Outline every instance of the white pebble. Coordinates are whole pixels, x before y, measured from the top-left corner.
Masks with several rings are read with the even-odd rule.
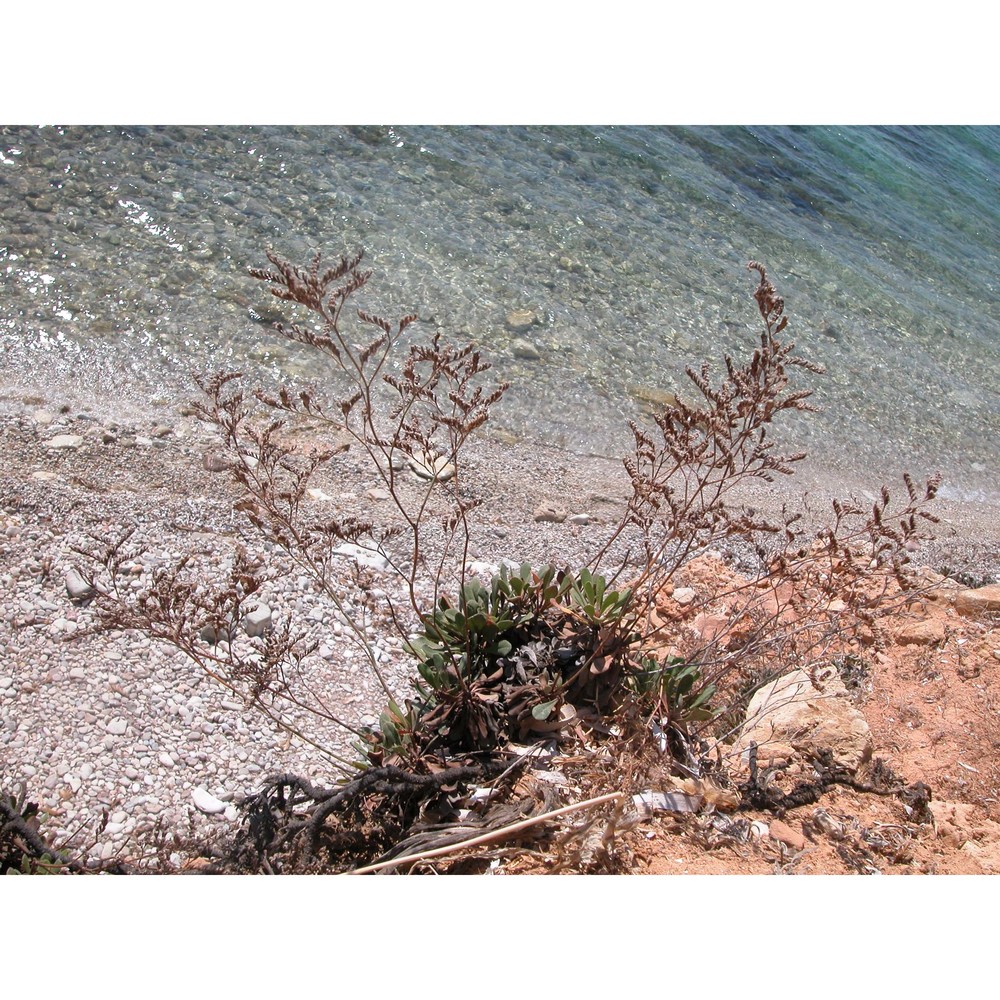
[[[224,812],[227,808],[226,803],[217,798],[202,787],[196,787],[191,793],[195,806],[202,812],[212,815]]]

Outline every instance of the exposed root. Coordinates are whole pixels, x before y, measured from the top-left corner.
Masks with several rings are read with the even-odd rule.
[[[932,797],[931,789],[921,782],[910,785],[898,784],[888,785],[867,783],[859,780],[845,768],[834,765],[829,751],[820,754],[812,763],[818,777],[810,781],[799,782],[789,793],[783,793],[768,784],[769,771],[762,772],[758,769],[756,747],[751,747],[749,755],[750,779],[738,786],[742,799],[739,809],[767,811],[779,818],[784,817],[789,810],[817,803],[829,788],[838,784],[866,794],[898,797],[911,807],[915,816],[922,814]]]

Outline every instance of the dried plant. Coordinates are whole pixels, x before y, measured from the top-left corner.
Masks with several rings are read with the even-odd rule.
[[[89,849],[96,841],[82,832],[83,822],[78,828],[54,839],[42,825],[42,814],[38,804],[29,800],[26,783],[19,782],[12,793],[0,785],[0,875],[20,874],[37,875],[60,874],[125,874],[129,870],[116,859],[105,861],[86,860]],[[107,824],[109,816],[106,808],[97,823],[96,836],[100,836]],[[85,840],[85,845],[78,844],[81,837]]]
[[[287,556],[288,565],[306,574],[334,609],[391,704],[394,698],[370,636],[371,584],[365,566],[372,563],[403,579],[408,600],[399,607],[390,588],[379,593],[398,634],[405,638],[444,597],[440,590],[451,580],[462,590],[469,543],[469,515],[480,502],[466,483],[464,450],[507,390],[506,382],[489,387],[482,383],[491,366],[472,345],[448,345],[438,333],[425,342],[412,342],[408,332],[417,319],[411,314],[394,324],[360,308],[350,325],[348,304],[366,285],[372,272],[360,269],[361,254],[324,269],[318,254],[302,269],[268,251],[271,268],[250,270],[276,297],[305,311],[303,322],[274,323],[276,334],[318,351],[331,360],[342,394],[331,401],[312,388],[246,391],[240,372],[221,372],[198,382],[204,394],[194,407],[200,417],[216,428],[230,459],[225,463],[243,496],[237,505],[259,537]],[[139,556],[128,530],[77,547],[92,566],[103,567],[104,579],[84,573],[93,593],[99,629],[137,629],[180,650],[208,674],[346,769],[355,765],[314,730],[319,719],[346,732],[365,745],[365,733],[328,709],[303,663],[316,649],[289,626],[252,637],[240,626],[277,573],[237,547],[227,581],[204,581],[190,557],[155,572],[149,586],[136,595],[120,581],[122,567]],[[350,449],[358,450],[381,481],[396,516],[383,523],[332,515],[313,499],[316,474]],[[304,454],[290,442],[286,421],[306,417],[326,444]],[[458,670],[455,681],[467,695],[476,678]],[[361,345],[353,342],[357,328],[366,334]],[[359,564],[345,570],[345,554]]]
[[[806,458],[804,453],[784,454],[775,450],[770,435],[772,422],[784,411],[810,411],[809,390],[790,390],[790,369],[797,368],[820,374],[823,368],[792,354],[795,345],[779,339],[787,324],[783,302],[759,262],[747,266],[760,274],[755,297],[765,326],[758,348],[748,362],[739,366],[730,356],[725,357],[726,376],[715,386],[707,363],[698,371],[688,367],[687,375],[702,402],[688,404],[679,399],[654,413],[655,430],[647,430],[630,420],[635,450],[623,461],[632,488],[622,521],[592,562],[599,566],[616,538],[635,527],[641,537],[643,569],[634,584],[650,593],[658,591],[692,555],[735,537],[746,538],[783,533],[789,542],[794,540],[794,515],[778,526],[732,499],[734,494],[751,478],[772,482],[776,475],[792,475],[794,464]]]
[[[313,646],[289,627],[251,637],[239,625],[278,572],[237,547],[227,581],[201,582],[186,560],[158,572],[139,596],[118,584],[121,568],[134,556],[128,531],[80,549],[104,569],[106,580],[88,576],[101,628],[136,628],[181,650],[213,677],[348,770],[355,762],[328,747],[313,725],[318,720],[354,735],[370,763],[389,771],[408,797],[399,834],[414,815],[412,789],[431,785],[398,777],[402,772],[430,774],[519,738],[579,735],[614,712],[652,731],[684,773],[698,775],[721,757],[755,688],[796,665],[817,677],[872,636],[878,617],[906,594],[888,590],[890,576],[906,587],[906,550],[935,519],[926,509],[938,486],[934,477],[922,491],[905,475],[906,498],[897,506],[886,488],[872,507],[836,500],[829,525],[809,542],[798,511],[770,520],[740,501],[741,486],[790,474],[805,455],[781,451],[771,434],[783,413],[810,411],[809,391],[791,385],[795,371],[822,372],[782,339],[788,323],[782,299],[758,262],[755,297],[764,328],[757,349],[743,365],[726,356],[721,381],[705,366],[687,371],[697,402],[677,401],[654,414],[652,429],[631,421],[632,451],[623,461],[631,492],[621,520],[585,568],[505,568],[488,587],[465,577],[471,514],[480,502],[466,477],[466,448],[508,386],[481,384],[490,366],[472,346],[409,339],[414,315],[393,324],[359,308],[354,317],[368,335],[359,346],[348,333],[346,306],[370,279],[356,255],[324,270],[318,255],[302,269],[269,252],[270,269],[250,270],[281,300],[306,311],[308,322],[276,323],[276,333],[330,359],[342,392],[331,401],[313,389],[244,390],[240,373],[219,373],[203,381],[199,414],[219,431],[249,525],[309,578],[334,608],[382,688],[388,702],[377,733],[364,732],[328,709],[308,669]],[[372,587],[362,566],[345,582],[344,551],[398,572],[408,599],[400,608],[384,590],[379,597],[418,668],[414,696],[398,704],[367,630]],[[315,851],[331,803],[346,800],[285,775],[257,799],[257,848],[308,832],[308,851]],[[331,515],[311,499],[316,475],[353,448],[378,475],[395,515],[385,523]],[[721,577],[683,608],[670,595],[700,553],[735,545],[754,555],[756,570],[748,576]],[[310,419],[325,443],[305,455],[289,442],[286,420]],[[638,569],[624,586],[613,584],[627,569],[605,566],[621,543],[637,554]],[[711,627],[692,628],[699,615],[711,617]]]
[[[711,731],[718,715],[736,722],[718,735],[730,738],[753,691],[796,665],[818,678],[837,654],[856,647],[859,634],[907,598],[888,596],[887,572],[905,587],[909,548],[936,519],[927,509],[941,480],[935,475],[921,491],[905,473],[906,500],[894,506],[887,487],[869,510],[854,501],[833,501],[831,521],[809,542],[802,527],[803,513],[783,507],[780,520],[768,519],[738,499],[747,482],[791,475],[806,455],[779,450],[773,437],[773,425],[783,412],[811,412],[810,391],[792,386],[794,370],[822,374],[823,368],[793,354],[795,345],[782,339],[788,323],[783,301],[761,264],[752,260],[747,267],[759,276],[754,295],[764,327],[758,348],[744,365],[726,356],[724,377],[716,384],[708,365],[686,371],[698,402],[676,401],[655,413],[651,430],[630,421],[634,449],[623,462],[632,489],[623,517],[589,565],[601,569],[615,540],[627,540],[637,552],[638,573],[627,581],[635,600],[630,610],[643,619],[640,644],[629,652],[642,668],[629,674],[632,689],[651,699],[655,726],[677,755],[691,757],[691,734]],[[682,610],[668,598],[692,560],[705,552],[734,547],[752,555],[757,569],[747,577],[727,576]],[[700,617],[711,618],[710,627],[692,632],[689,626]]]
[[[61,851],[51,845],[40,830],[39,809],[36,803],[28,801],[26,788],[22,782],[12,794],[0,788],[0,874],[50,874],[64,872],[80,873],[84,870],[81,865],[65,856]]]
[[[406,577],[413,610],[420,610],[415,586],[420,573],[430,583],[436,600],[444,563],[458,549],[464,566],[469,540],[468,515],[480,502],[464,492],[464,448],[508,389],[508,382],[484,389],[482,378],[492,367],[471,344],[458,346],[445,343],[438,332],[426,343],[410,343],[397,370],[388,363],[405,346],[404,334],[418,317],[410,314],[395,324],[358,308],[356,315],[363,327],[374,327],[374,335],[363,345],[354,345],[343,328],[344,310],[350,298],[367,284],[372,272],[360,270],[361,254],[321,271],[319,253],[307,268],[297,268],[270,251],[267,256],[275,270],[250,269],[250,275],[269,284],[273,296],[308,309],[319,326],[276,323],[273,329],[288,340],[309,346],[330,358],[345,378],[347,390],[340,400],[326,401],[314,391],[283,388],[274,395],[257,390],[256,398],[274,413],[312,417],[345,447],[358,446],[377,471],[405,525],[406,549],[382,548],[401,533],[392,530],[369,540],[373,549]],[[258,527],[294,553],[302,540],[289,538],[286,533],[297,512],[288,505],[301,502],[309,478],[330,453],[317,454],[306,468],[291,472],[289,451],[276,442],[277,422],[261,433],[247,426],[247,411],[233,407],[220,391],[224,383],[218,378],[208,385],[209,404],[202,409],[204,417],[219,426],[231,451],[245,446],[240,431],[245,429],[260,473],[237,466],[238,479],[260,505]],[[429,524],[444,526],[443,542],[433,554],[422,544]],[[427,485],[415,492],[405,489],[401,477],[406,466]],[[353,524],[344,538],[356,543],[370,527]]]

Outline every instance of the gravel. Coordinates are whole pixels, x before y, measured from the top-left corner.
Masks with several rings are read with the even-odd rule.
[[[321,784],[333,783],[341,773],[327,754],[295,737],[210,678],[178,651],[137,632],[94,633],[95,616],[83,578],[89,566],[76,550],[129,524],[136,553],[121,565],[117,583],[125,592],[140,593],[156,571],[189,555],[198,580],[223,580],[240,542],[283,574],[248,612],[237,642],[293,621],[318,648],[303,664],[315,693],[332,715],[355,727],[375,724],[387,697],[337,611],[304,575],[263,542],[233,509],[238,494],[227,478],[206,470],[202,457],[219,444],[209,429],[192,418],[177,417],[169,434],[158,433],[154,450],[130,447],[147,427],[114,422],[115,436],[103,421],[60,415],[57,426],[76,431],[82,442],[68,452],[48,449],[53,423],[16,410],[0,417],[0,440],[6,460],[0,480],[2,576],[0,580],[0,788],[12,791],[22,781],[45,813],[45,831],[57,842],[76,849],[93,867],[114,858],[139,866],[150,860],[156,832],[160,827],[204,838],[232,830],[236,809],[210,806],[254,793],[267,774],[293,771]],[[487,569],[504,557],[573,561],[589,548],[588,528],[534,524],[530,514],[539,501],[536,465],[527,478],[530,493],[515,497],[495,470],[477,484],[488,501],[470,556]],[[385,681],[396,698],[410,693],[411,666],[388,614],[388,601],[406,606],[402,582],[378,560],[367,570],[374,580],[373,609],[348,596],[343,611],[367,617],[365,627]],[[342,466],[320,480],[326,500],[313,501],[313,508],[376,517],[389,507],[368,470]],[[290,712],[284,720],[303,728],[321,747],[342,758],[359,759],[352,734],[340,727]],[[339,584],[351,595],[355,560],[338,559]],[[564,470],[563,458],[554,452],[547,460],[553,483]],[[488,455],[481,465],[496,470]]]
[[[262,637],[292,621],[315,647],[302,668],[329,713],[354,727],[375,724],[387,695],[349,636],[342,614],[318,593],[309,579],[261,540],[233,507],[239,496],[228,477],[208,470],[203,457],[219,447],[214,434],[192,417],[136,414],[132,421],[60,413],[57,400],[40,410],[8,401],[0,425],[4,461],[0,482],[0,787],[10,793],[22,782],[43,811],[45,832],[95,867],[115,859],[140,867],[152,860],[157,831],[164,829],[207,838],[233,832],[238,819],[234,803],[259,789],[267,774],[293,771],[319,784],[332,784],[340,774],[330,755],[357,760],[352,733],[291,711],[283,720],[308,732],[318,747],[295,737],[208,676],[180,652],[137,632],[94,633],[94,612],[81,578],[87,566],[76,549],[127,524],[134,526],[136,552],[120,566],[118,584],[136,594],[149,584],[153,571],[189,555],[199,580],[223,579],[239,543],[281,574],[269,585],[246,623]],[[485,440],[470,457],[471,482],[484,503],[477,511],[468,558],[485,574],[504,559],[580,564],[597,549],[621,508],[627,487],[619,463],[550,449]],[[377,565],[368,569],[372,600],[368,609],[350,595],[342,610],[363,615],[385,681],[396,698],[407,696],[412,669],[388,609],[407,605],[400,579]],[[311,501],[313,510],[379,519],[389,508],[377,477],[347,456],[323,470],[316,484],[329,499]],[[980,574],[1000,572],[995,506],[944,504],[951,545],[929,551],[934,559],[973,551]],[[351,595],[354,560],[342,557],[335,582]],[[568,511],[563,523],[536,521],[533,515],[544,504]],[[55,432],[82,438],[74,448],[48,448]],[[810,483],[819,497],[830,483]],[[185,852],[179,848],[171,857],[180,866]],[[249,642],[244,627],[232,641]],[[156,447],[134,447],[147,437]]]

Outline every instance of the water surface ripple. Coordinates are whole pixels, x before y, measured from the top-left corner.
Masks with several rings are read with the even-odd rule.
[[[822,460],[896,470],[901,462],[919,474],[940,466],[967,491],[1000,492],[1000,249],[1000,128],[712,127],[406,127],[6,127],[0,135],[0,336],[6,392],[57,392],[95,410],[191,396],[190,374],[233,365],[265,380],[323,378],[315,361],[276,339],[258,319],[278,305],[245,271],[264,262],[265,246],[302,261],[318,248],[331,256],[363,248],[376,273],[362,304],[390,316],[418,312],[423,330],[476,340],[515,386],[497,417],[509,430],[580,452],[618,453],[627,441],[622,418],[640,413],[651,391],[685,391],[685,366],[750,351],[758,330],[746,260],[761,259],[786,300],[800,354],[828,367],[827,377],[810,379],[823,413],[790,426],[790,435]],[[506,328],[505,316],[514,309],[534,309],[539,325],[519,335]],[[513,349],[518,335],[538,351],[535,359]]]

